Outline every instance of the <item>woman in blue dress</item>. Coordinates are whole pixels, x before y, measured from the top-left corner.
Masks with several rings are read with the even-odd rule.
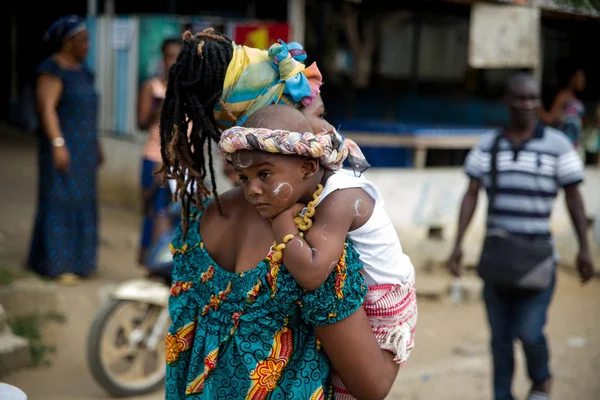
[[[65,16],[51,25],[44,39],[54,45],[57,51],[37,67],[36,98],[41,125],[39,141],[39,167],[38,206],[28,263],[29,268],[41,275],[58,279],[65,284],[74,283],[80,277],[88,277],[96,268],[97,245],[98,239],[96,186],[97,170],[102,160],[96,126],[98,98],[94,86],[94,74],[83,64],[89,49],[89,34],[84,20],[77,16]]]

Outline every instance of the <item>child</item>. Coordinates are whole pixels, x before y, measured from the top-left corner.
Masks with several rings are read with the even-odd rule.
[[[358,147],[350,140],[344,140],[336,131],[313,134],[307,120],[298,110],[287,106],[272,105],[255,112],[242,127],[233,127],[223,132],[219,144],[220,151],[239,174],[246,200],[252,204],[263,218],[270,220],[276,240],[273,247],[274,259],[282,257],[285,267],[303,288],[310,291],[321,287],[334,268],[343,269],[343,263],[338,263],[346,238],[355,246],[363,266],[363,278],[369,289],[363,305],[371,322],[374,334],[382,349],[392,352],[396,363],[404,364],[414,346],[414,331],[417,318],[414,269],[409,259],[403,252],[395,230],[383,207],[383,201],[377,188],[360,174],[368,165]],[[334,390],[338,399],[352,398],[339,377],[333,376]],[[313,185],[313,199],[300,197],[307,185]],[[341,170],[342,164],[346,157],[356,172]],[[336,287],[344,287],[343,271],[339,272]]]

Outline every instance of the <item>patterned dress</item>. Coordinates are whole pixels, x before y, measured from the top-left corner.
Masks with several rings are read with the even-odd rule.
[[[195,399],[324,399],[332,397],[329,362],[316,337],[312,325],[325,325],[338,322],[355,312],[362,304],[366,291],[360,271],[361,266],[356,252],[349,243],[333,273],[321,288],[313,292],[306,292],[297,283],[283,265],[272,261],[269,254],[255,269],[242,273],[230,273],[219,267],[205,250],[198,228],[200,214],[190,216],[190,228],[185,242],[180,228],[173,242],[175,268],[169,308],[173,322],[166,339],[167,359],[166,400]]]
[[[52,158],[52,147],[45,134],[40,133],[39,144],[39,169],[38,206],[28,263],[31,269],[42,275],[53,277],[66,273],[73,273],[85,277],[95,270],[98,238],[97,223],[96,177],[99,160],[98,155],[97,126],[96,122],[98,98],[94,86],[93,74],[84,66],[79,69],[63,69],[53,60],[47,59],[38,67],[37,72],[53,75],[61,79],[63,87],[57,110],[61,130],[71,157],[71,165],[67,174],[60,173],[55,169]]]
[[[558,128],[565,133],[573,145],[576,151],[580,152],[580,147],[582,132],[582,118],[585,112],[585,106],[579,99],[574,98],[568,102],[565,107],[563,119]]]

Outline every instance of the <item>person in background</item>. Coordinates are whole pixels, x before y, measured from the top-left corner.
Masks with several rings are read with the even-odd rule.
[[[584,103],[577,96],[586,89],[586,79],[585,74],[582,68],[567,58],[559,60],[557,64],[557,76],[561,89],[556,96],[549,111],[545,111],[541,106],[539,109],[539,119],[544,123],[560,130],[567,136],[577,152],[581,150],[582,121],[585,111]]]
[[[61,283],[70,284],[75,283],[79,277],[87,277],[96,270],[98,234],[97,217],[97,192],[96,188],[97,170],[103,159],[101,148],[97,135],[97,112],[98,98],[94,85],[94,75],[84,64],[89,48],[89,34],[84,20],[74,14],[60,18],[50,26],[43,38],[53,46],[54,53],[37,67],[36,100],[41,125],[39,143],[39,178],[37,211],[28,262],[28,267],[39,274],[59,279]]]
[[[585,124],[582,134],[582,150],[585,154],[587,163],[593,165],[600,165],[600,104],[597,104],[595,108],[595,114],[589,118],[590,120],[588,124]]]
[[[491,332],[494,396],[494,400],[513,400],[512,383],[514,368],[513,339],[519,339],[522,343],[527,363],[527,372],[532,383],[528,400],[549,400],[552,381],[549,359],[549,351],[544,330],[549,306],[554,293],[556,280],[556,253],[550,231],[550,217],[555,198],[562,187],[566,202],[579,242],[579,252],[575,262],[583,284],[595,275],[587,237],[587,219],[579,187],[584,178],[583,165],[572,145],[562,133],[553,128],[540,124],[536,116],[540,101],[540,90],[537,82],[530,74],[514,75],[507,83],[505,101],[510,117],[509,126],[500,133],[487,136],[468,154],[464,170],[471,180],[461,206],[455,246],[448,262],[449,271],[458,278],[461,274],[462,240],[476,209],[480,189],[485,188],[488,194],[487,232],[478,269],[484,281],[483,295]]]
[[[171,228],[172,223],[168,213],[168,207],[171,202],[171,195],[168,185],[163,186],[160,177],[153,175],[162,166],[159,126],[159,120],[162,103],[165,97],[168,71],[176,60],[182,47],[180,38],[169,38],[164,40],[161,47],[162,54],[161,69],[162,73],[147,80],[140,89],[138,108],[138,126],[149,133],[143,152],[141,175],[143,221],[138,258],[138,264],[144,265],[146,252],[157,237]]]

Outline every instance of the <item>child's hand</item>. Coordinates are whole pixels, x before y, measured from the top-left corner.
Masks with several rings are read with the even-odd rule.
[[[299,215],[302,210],[306,207],[306,205],[301,203],[295,203],[295,204],[272,219],[271,220],[272,223],[283,220],[287,221],[292,220]]]
[[[306,206],[306,204],[300,203],[296,203],[287,210],[286,211],[290,213],[292,217],[293,218],[297,217],[302,211]]]

